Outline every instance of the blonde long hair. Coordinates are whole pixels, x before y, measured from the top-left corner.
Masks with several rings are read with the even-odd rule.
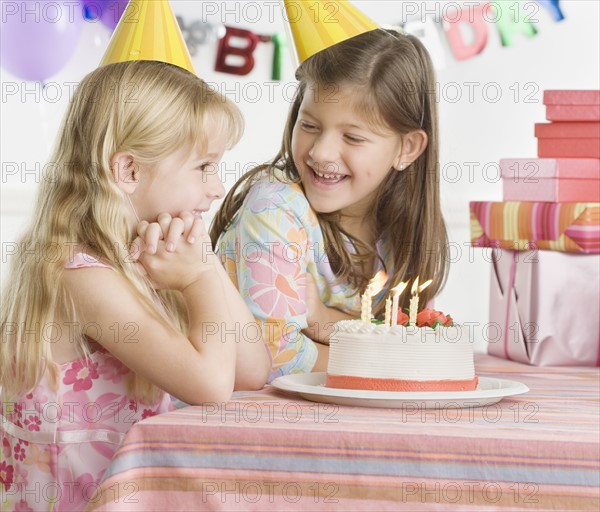
[[[296,97],[291,106],[280,150],[272,162],[255,168],[241,178],[227,195],[211,229],[211,237],[214,245],[233,219],[253,184],[267,172],[273,179],[276,169],[283,170],[290,181],[300,183],[292,153],[292,134],[304,95],[309,86],[316,85],[327,92],[349,87],[359,100],[358,107],[375,126],[386,126],[402,136],[414,130],[424,129],[428,137],[427,149],[406,170],[399,172],[392,169],[380,187],[371,210],[378,237],[384,235],[391,243],[391,256],[384,266],[393,268],[387,288],[420,275],[421,281],[432,278],[433,282],[420,296],[424,305],[444,286],[448,271],[447,235],[439,200],[439,164],[438,117],[435,90],[435,75],[430,57],[422,44],[416,37],[389,30],[377,29],[337,44],[312,56],[301,65],[296,74],[299,84]],[[344,232],[339,223],[339,212],[329,213],[317,213],[331,267],[340,281],[347,281],[362,293],[372,275],[372,269],[364,264],[377,256],[376,247]],[[406,309],[411,295],[405,292],[401,298],[401,306]],[[348,250],[343,235],[348,237],[356,249],[355,254]],[[375,314],[382,314],[383,301],[378,301]]]
[[[77,89],[66,113],[47,174],[40,184],[32,222],[18,243],[19,253],[13,256],[10,274],[2,294],[0,369],[0,383],[8,397],[33,390],[48,369],[53,378],[57,378],[47,331],[60,315],[72,322],[77,322],[76,308],[60,278],[75,242],[108,264],[126,280],[151,313],[162,321],[167,322],[155,300],[156,294],[149,282],[136,271],[128,256],[128,247],[134,236],[126,221],[126,201],[112,174],[111,158],[116,152],[130,152],[137,162],[151,166],[181,148],[207,142],[206,120],[210,118],[227,134],[229,148],[238,142],[243,130],[243,119],[238,108],[191,73],[170,64],[150,60],[104,65],[86,76]],[[184,333],[187,329],[187,316],[180,296],[176,292],[162,291],[160,296],[172,323]],[[159,396],[160,390],[138,375],[133,374],[128,386],[131,394],[150,403]],[[89,348],[82,332],[76,346],[82,356],[89,356]]]

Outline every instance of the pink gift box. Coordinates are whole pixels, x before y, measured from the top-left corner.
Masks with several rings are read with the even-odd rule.
[[[600,121],[600,90],[545,90],[543,97],[543,102],[546,106],[546,119],[550,121]]]
[[[600,105],[600,90],[593,90],[545,90],[543,96],[543,103],[546,105]]]
[[[600,159],[586,158],[507,158],[500,160],[501,177],[506,179],[508,178],[518,181],[528,181],[545,178],[559,178],[600,179]]]
[[[548,105],[546,109],[546,119],[549,121],[600,121],[600,105]]]
[[[541,179],[536,182],[516,182],[510,179],[503,179],[503,197],[505,201],[533,201],[556,202],[600,202],[600,180],[572,179],[560,179],[551,178],[547,179]]]
[[[588,159],[578,158],[566,159],[523,158],[519,159],[500,159],[501,175],[503,179],[503,200],[508,201],[535,201],[558,202],[600,202],[600,159]]]
[[[488,354],[537,366],[600,366],[600,272],[600,255],[580,255],[549,251],[539,251],[519,252],[494,248],[493,252],[490,288],[490,316]]]

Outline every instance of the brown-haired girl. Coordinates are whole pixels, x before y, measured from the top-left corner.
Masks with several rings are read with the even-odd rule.
[[[296,74],[300,84],[289,115],[281,149],[271,163],[256,168],[242,178],[228,194],[212,228],[211,237],[228,272],[262,327],[274,360],[269,380],[284,374],[325,370],[329,338],[334,321],[359,316],[360,294],[379,268],[388,274],[386,286],[375,302],[375,315],[382,315],[384,294],[401,281],[434,279],[421,296],[424,304],[439,292],[447,276],[447,237],[439,200],[438,129],[433,67],[429,55],[417,37],[377,28],[322,50],[303,62]],[[407,308],[410,294],[403,294],[400,307]]]

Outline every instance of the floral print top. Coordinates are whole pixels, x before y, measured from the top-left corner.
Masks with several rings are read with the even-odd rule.
[[[323,234],[317,218],[299,184],[289,183],[279,170],[274,177],[267,174],[252,186],[241,207],[218,241],[216,249],[230,277],[239,290],[256,319],[261,323],[264,337],[274,360],[268,382],[279,376],[294,373],[310,372],[316,362],[317,350],[315,343],[301,332],[307,325],[306,296],[306,273],[314,278],[322,303],[358,317],[360,313],[360,295],[346,283],[337,282],[326,253]],[[379,254],[385,254],[386,243],[377,245]]]
[[[93,496],[99,482],[129,428],[138,421],[173,409],[170,396],[166,393],[155,403],[148,404],[131,398],[126,387],[131,371],[105,349],[99,349],[89,357],[57,365],[58,382],[53,385],[47,372],[33,392],[12,400],[2,395],[0,403],[1,439],[0,454],[0,492],[2,496],[2,511],[36,511],[41,510],[82,511]],[[65,267],[69,269],[92,267],[110,268],[89,256],[79,253]]]

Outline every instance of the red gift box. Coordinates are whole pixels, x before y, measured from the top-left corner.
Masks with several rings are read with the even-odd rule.
[[[538,139],[538,157],[553,157],[600,158],[600,104],[600,90],[550,90],[544,92],[543,100],[546,107],[546,119],[556,122],[548,124],[535,124],[535,135]]]
[[[505,201],[537,201],[560,202],[600,202],[600,159],[548,159],[523,158],[519,159],[500,159],[501,174],[503,181],[503,197]]]
[[[538,139],[538,155],[540,158],[557,157],[561,157],[600,158],[600,138],[574,139],[576,138],[564,139]]]
[[[600,366],[600,324],[598,312],[600,308],[600,255],[578,255],[549,251],[514,252],[509,250],[493,249],[490,289],[490,323],[487,330],[490,334],[489,353],[498,357],[539,366]]]
[[[583,106],[579,105],[549,105],[546,110],[546,119],[550,121],[600,121],[600,105],[587,105]]]
[[[546,105],[600,105],[600,90],[545,90],[543,96],[543,103]]]
[[[543,102],[546,106],[546,119],[552,121],[600,121],[600,91],[596,90],[549,90],[544,91]]]
[[[537,139],[582,139],[593,138],[600,139],[600,122],[555,122],[551,123],[536,123],[534,132]]]

